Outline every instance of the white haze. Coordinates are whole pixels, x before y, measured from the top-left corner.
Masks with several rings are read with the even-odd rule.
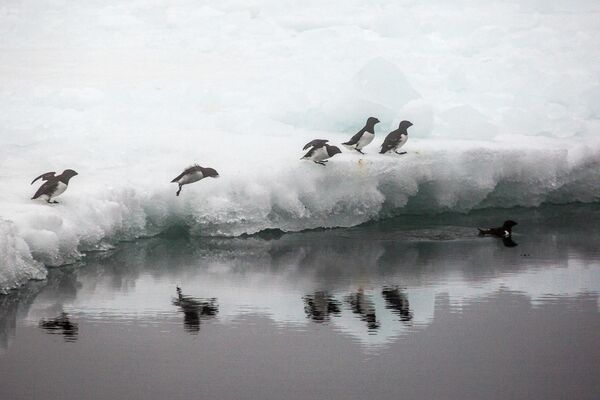
[[[465,211],[486,207],[536,206],[544,202],[591,202],[600,199],[600,5],[595,1],[390,1],[131,1],[3,1],[0,5],[0,181],[4,189],[0,201],[0,290],[15,286],[27,279],[45,277],[45,265],[58,265],[76,260],[85,249],[100,248],[116,241],[154,234],[172,225],[189,225],[195,235],[233,235],[273,228],[296,230],[325,226],[351,226],[386,215],[413,212]],[[302,144],[313,138],[328,138],[339,144],[358,130],[369,115],[378,116],[377,135],[364,158],[346,151],[324,167],[300,160]],[[29,200],[36,188],[28,183],[41,172],[76,169],[78,173],[56,207]],[[414,122],[404,157],[375,154],[384,136],[404,118]],[[217,169],[222,177],[186,186],[177,199],[171,179],[194,162]]]

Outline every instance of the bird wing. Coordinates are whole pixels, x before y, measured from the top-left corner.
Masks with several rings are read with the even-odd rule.
[[[304,150],[308,149],[310,147],[321,147],[325,145],[329,140],[323,139],[315,139],[311,141],[304,146],[303,149]]]
[[[47,195],[51,195],[56,189],[58,185],[58,180],[54,179],[50,179],[52,180],[48,180],[43,184],[40,187],[36,192],[32,198],[32,199],[36,199],[42,195],[46,194]]]
[[[302,158],[302,159],[309,158],[313,155],[317,148],[318,147],[312,147]]]
[[[56,173],[54,172],[49,172],[42,174],[34,179],[31,183],[32,184],[36,182],[37,180],[42,179],[43,181],[47,181],[52,178],[54,178]]]
[[[197,171],[201,171],[202,169],[203,168],[198,165],[193,165],[187,168],[175,178],[171,181],[171,183],[176,182],[182,178],[183,176]]]
[[[354,135],[354,136],[347,142],[341,144],[348,145],[353,145],[357,143],[359,143],[358,142],[366,130],[362,129]]]
[[[385,152],[397,145],[401,138],[402,133],[397,130],[396,130],[389,133],[384,140],[384,141],[381,147],[382,148],[382,152]]]

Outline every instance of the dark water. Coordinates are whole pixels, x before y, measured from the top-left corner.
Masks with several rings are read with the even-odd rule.
[[[84,264],[53,269],[47,282],[34,282],[7,296],[0,296],[0,399],[519,399],[600,399],[600,208],[593,206],[513,210],[510,217],[519,221],[512,243],[475,236],[473,226],[496,224],[506,211],[420,218],[410,217],[354,228],[235,239],[190,238],[176,234],[120,245],[113,251],[89,254]]]

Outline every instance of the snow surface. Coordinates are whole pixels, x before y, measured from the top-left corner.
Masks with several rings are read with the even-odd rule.
[[[0,290],[45,274],[44,266],[74,262],[86,250],[103,248],[119,240],[155,234],[173,225],[189,224],[194,234],[232,236],[272,228],[295,230],[325,226],[350,226],[389,214],[412,212],[466,211],[484,207],[536,206],[544,202],[598,201],[600,195],[600,4],[596,1],[436,1],[239,1],[203,2],[187,0],[118,2],[114,1],[10,0],[0,3],[0,181],[4,189],[0,204]],[[338,145],[356,132],[370,115],[380,118],[374,142],[365,148],[366,157],[348,151],[334,157],[326,168],[300,159],[304,143],[315,138],[328,138]],[[37,187],[28,184],[42,172],[68,169],[79,171],[55,207],[29,200]],[[404,157],[376,154],[384,136],[404,118],[413,121]],[[222,178],[186,186],[178,198],[170,180],[194,162],[217,169]]]

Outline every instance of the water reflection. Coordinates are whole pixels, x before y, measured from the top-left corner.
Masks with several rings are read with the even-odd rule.
[[[305,305],[304,310],[308,318],[315,322],[320,323],[330,320],[330,316],[339,316],[341,312],[341,302],[337,300],[325,291],[318,291],[313,294],[304,296],[303,299]]]
[[[386,308],[390,309],[395,314],[399,316],[401,321],[406,322],[413,320],[413,314],[410,309],[409,301],[407,295],[397,287],[384,287],[381,293],[386,302]]]
[[[55,318],[49,319],[42,319],[39,323],[39,327],[46,331],[46,333],[53,334],[59,334],[63,335],[65,342],[75,342],[77,339],[79,329],[78,324],[70,321],[68,314],[63,312]]]
[[[518,246],[518,243],[517,243],[513,240],[511,236],[507,237],[501,238],[505,247],[514,247]]]
[[[365,322],[370,333],[376,331],[381,325],[377,318],[375,307],[371,296],[364,293],[363,289],[359,288],[356,292],[346,296],[345,300],[350,306],[352,312],[358,316],[361,320]]]
[[[375,347],[389,344],[406,334],[431,325],[434,320],[440,297],[446,300],[458,311],[466,304],[479,301],[502,290],[524,293],[535,306],[550,299],[600,291],[600,256],[595,224],[548,225],[527,222],[525,216],[520,216],[519,252],[514,251],[498,240],[480,240],[471,227],[457,226],[440,216],[443,226],[407,228],[404,224],[386,222],[348,229],[315,231],[270,237],[266,240],[255,237],[233,239],[185,237],[166,238],[162,237],[122,244],[109,253],[87,254],[85,266],[78,268],[55,268],[36,290],[33,283],[11,295],[0,297],[0,347],[7,347],[19,320],[35,326],[42,319],[49,322],[62,312],[96,320],[111,319],[127,322],[138,320],[155,322],[163,318],[177,318],[178,323],[182,312],[185,332],[199,333],[202,320],[215,318],[228,323],[247,313],[261,314],[280,324],[329,323],[330,327],[355,339],[362,345]],[[174,290],[177,282],[185,282],[185,289]],[[475,226],[476,222],[467,220],[464,225]],[[202,293],[203,298],[192,297],[192,293]]]
[[[184,316],[184,330],[191,334],[197,334],[200,330],[201,319],[205,320],[213,318],[218,314],[218,306],[216,302],[216,298],[202,299],[184,295],[180,287],[176,287],[177,297],[173,299],[172,304],[179,307]]]

